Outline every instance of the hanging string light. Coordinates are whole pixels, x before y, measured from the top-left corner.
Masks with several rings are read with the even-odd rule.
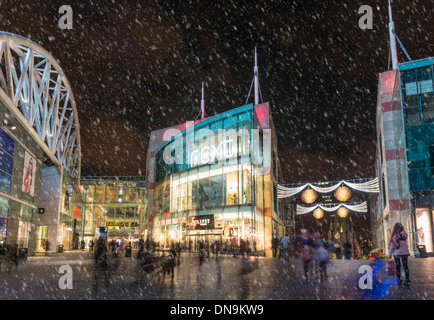
[[[348,209],[342,206],[337,210],[337,215],[342,218],[348,217],[347,216],[349,212]]]
[[[324,215],[324,211],[322,209],[318,208],[313,211],[313,216],[317,219],[321,219]]]
[[[351,196],[351,192],[349,188],[345,186],[341,186],[337,188],[334,194],[335,198],[340,201],[343,202],[345,202],[349,200]]]
[[[308,188],[304,190],[301,196],[302,201],[308,204],[310,204],[314,202],[317,198],[317,194],[316,193],[313,189]]]

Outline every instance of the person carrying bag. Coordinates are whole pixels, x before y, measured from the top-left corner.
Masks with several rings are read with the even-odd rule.
[[[405,275],[405,280],[404,285],[410,285],[408,262],[409,252],[407,241],[407,234],[404,229],[401,223],[395,223],[391,236],[389,246],[389,260],[386,266],[386,272],[390,275],[394,275],[396,274],[399,286],[402,284],[401,277],[401,262],[403,267]],[[393,261],[395,265],[395,268],[393,268]],[[393,254],[394,261],[391,259]]]
[[[390,257],[386,264],[386,268],[385,271],[389,276],[393,276],[396,275],[396,266],[395,261],[391,258]]]

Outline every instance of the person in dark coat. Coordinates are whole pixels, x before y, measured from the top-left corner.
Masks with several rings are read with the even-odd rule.
[[[343,246],[344,250],[344,255],[346,260],[350,260],[351,258],[351,251],[352,253],[351,248],[352,248],[351,244],[348,241],[348,239]]]
[[[278,238],[275,235],[272,240],[272,249],[273,257],[276,258],[277,254],[277,253],[279,242]]]
[[[242,238],[240,241],[240,250],[242,258],[244,258],[244,254],[246,250],[246,243]]]

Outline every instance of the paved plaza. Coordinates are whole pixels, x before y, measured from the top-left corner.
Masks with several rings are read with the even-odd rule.
[[[138,271],[135,251],[132,258],[121,257],[117,261],[111,256],[109,272],[95,271],[92,253],[77,251],[48,256],[30,257],[26,264],[15,269],[3,262],[0,273],[0,300],[26,299],[87,300],[122,299],[133,300],[298,300],[434,300],[434,258],[409,259],[409,266],[411,274],[411,283],[410,287],[397,285],[395,278],[384,273],[384,265],[377,274],[374,267],[373,288],[361,289],[360,280],[365,274],[359,267],[372,264],[373,260],[332,260],[328,268],[328,276],[322,279],[314,273],[305,280],[301,260],[293,258],[287,263],[275,258],[252,257],[214,256],[206,257],[201,261],[196,254],[182,253],[179,265],[174,268],[173,274],[163,274],[157,271],[147,274]],[[72,289],[60,288],[59,279],[65,274],[59,270],[64,265],[70,265],[72,272]]]

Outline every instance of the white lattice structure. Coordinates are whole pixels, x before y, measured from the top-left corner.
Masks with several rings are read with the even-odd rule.
[[[3,102],[30,134],[54,163],[63,167],[74,177],[78,178],[80,174],[81,160],[81,148],[78,115],[73,95],[67,78],[58,63],[49,52],[30,40],[23,37],[8,33],[0,32],[0,98]]]

